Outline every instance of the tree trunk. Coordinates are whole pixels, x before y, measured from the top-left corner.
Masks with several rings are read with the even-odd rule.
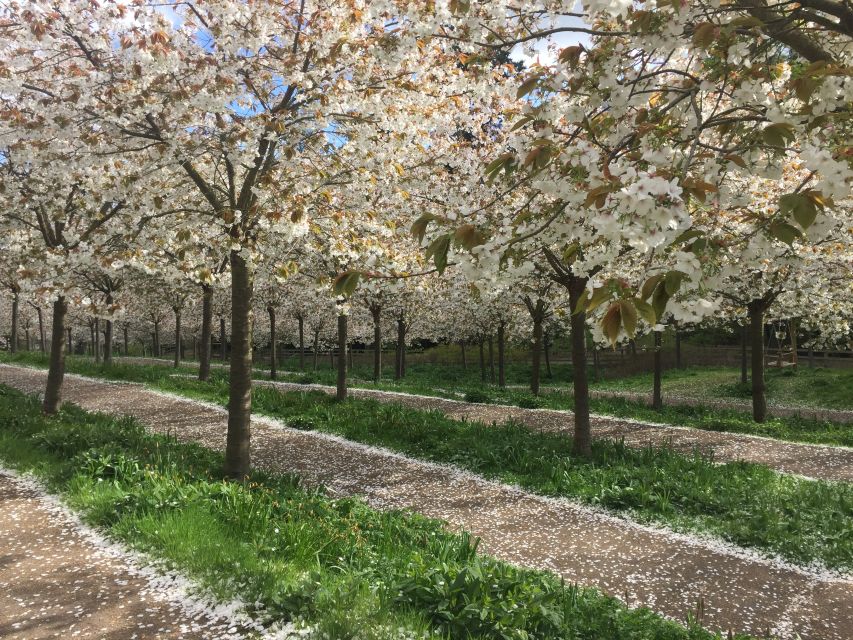
[[[540,368],[542,345],[543,328],[542,323],[542,318],[536,314],[533,319],[533,335],[532,358],[532,365],[530,387],[532,393],[538,396],[540,392]]]
[[[213,301],[213,289],[208,285],[202,285],[202,312],[201,341],[199,353],[199,372],[198,379],[201,381],[208,381],[210,376],[210,369],[212,353],[212,333],[213,311],[212,307]]]
[[[498,351],[498,382],[501,389],[505,388],[506,384],[505,371],[505,326],[503,322],[499,324],[497,333]]]
[[[94,359],[96,363],[100,363],[100,325],[99,318],[95,317],[92,337],[93,341],[93,349]]]
[[[375,383],[379,383],[381,376],[382,337],[381,334],[381,308],[378,306],[373,306],[371,309],[374,327],[374,346],[373,379]]]
[[[799,321],[795,317],[794,319],[789,320],[789,331],[792,356],[792,364],[795,369],[798,367],[798,339]]]
[[[232,274],[231,291],[232,310],[231,319],[231,351],[229,381],[228,423],[226,443],[224,472],[226,476],[236,479],[244,479],[250,471],[250,429],[252,390],[252,323],[253,275],[249,267],[238,251],[231,250],[230,261]]]
[[[337,381],[336,398],[339,400],[346,400],[347,394],[347,316],[343,314],[338,316],[337,326],[338,328],[338,347],[339,353],[337,367]]]
[[[154,351],[154,355],[159,358],[161,355],[160,327],[160,321],[158,320],[154,322],[154,346],[153,344]]]
[[[129,349],[128,330],[128,326],[125,324],[123,327],[123,339],[124,355],[125,357],[129,356]]]
[[[765,422],[767,413],[766,390],[764,371],[765,364],[764,347],[764,313],[766,309],[766,303],[760,299],[755,299],[750,302],[748,306],[750,325],[751,358],[752,394],[753,417],[754,421],[760,423]]]
[[[488,338],[488,346],[489,368],[489,379],[492,384],[494,384],[496,378],[495,373],[494,344],[494,339],[491,333]]]
[[[319,345],[319,335],[320,331],[318,329],[314,331],[313,350],[313,369],[316,373],[318,367]]]
[[[481,336],[479,343],[479,359],[481,375],[481,381],[485,383],[487,379],[485,364],[484,345],[484,340]]]
[[[661,396],[662,360],[661,347],[662,343],[660,331],[654,331],[654,372],[653,395],[652,407],[659,411],[662,407],[662,394]]]
[[[740,340],[741,352],[740,356],[741,362],[741,383],[745,385],[748,380],[747,345],[749,332],[748,327],[745,325],[740,327]]]
[[[405,345],[405,323],[403,315],[401,313],[397,321],[397,344],[395,370],[395,379],[400,380],[404,375]]]
[[[301,315],[297,317],[298,321],[299,347],[299,365],[300,371],[305,371],[305,359],[304,336],[304,319]]]
[[[589,392],[586,365],[586,333],[585,312],[571,314],[571,335],[574,399],[574,436],[573,449],[576,454],[584,456],[591,456],[591,436],[589,410]],[[586,278],[579,278],[572,275],[569,288],[570,300],[570,309],[576,309],[586,286]]]
[[[72,337],[72,331],[71,327],[68,327],[66,331],[67,331],[67,346],[66,344],[67,353],[70,354],[73,352]]]
[[[461,355],[463,371],[467,371],[467,361],[466,348],[466,344],[463,339],[460,343]]]
[[[277,378],[277,346],[276,323],[275,310],[271,305],[267,309],[269,315],[270,327],[270,378],[274,380]]]
[[[104,343],[104,348],[103,353],[105,365],[111,365],[113,361],[113,321],[109,319],[105,320]]]
[[[175,343],[174,366],[176,368],[180,367],[182,354],[181,353],[182,342],[181,325],[182,314],[180,308],[174,307],[175,321]]]
[[[32,344],[29,323],[29,319],[25,328],[25,335],[26,351],[32,351]]]
[[[683,369],[682,353],[681,348],[681,333],[677,326],[675,329],[675,341],[676,369]]]
[[[599,359],[599,351],[597,346],[593,346],[593,374],[596,381],[600,380]]]
[[[44,327],[43,318],[43,312],[40,306],[36,308],[39,328],[40,340],[40,351],[45,354],[46,348],[45,331]]]
[[[551,365],[550,354],[550,337],[546,331],[543,338],[544,352],[544,356],[546,368],[546,375],[549,380],[553,377]]]
[[[61,396],[65,365],[65,321],[67,313],[67,300],[60,295],[53,303],[51,348],[49,368],[43,404],[44,413],[52,415],[59,410],[61,403]]]
[[[10,352],[14,354],[18,349],[18,337],[19,315],[19,293],[15,290],[13,290],[12,305],[11,329],[10,344]]]
[[[227,345],[226,322],[223,314],[220,318],[220,358],[222,363],[225,363],[227,360]]]

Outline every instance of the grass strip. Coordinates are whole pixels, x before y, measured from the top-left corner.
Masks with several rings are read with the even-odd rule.
[[[335,639],[470,638],[521,640],[533,638],[708,640],[719,637],[692,624],[684,627],[644,609],[630,609],[596,591],[567,585],[548,573],[524,570],[476,553],[476,542],[466,535],[447,532],[440,523],[411,513],[373,510],[357,499],[333,500],[319,492],[305,490],[294,477],[255,473],[247,483],[224,482],[218,475],[222,456],[201,447],[150,434],[134,420],[89,413],[67,404],[54,418],[42,416],[37,399],[0,385],[0,454],[5,464],[36,475],[95,527],[191,576],[224,599],[241,598],[259,619],[302,622],[314,629],[310,637]]]

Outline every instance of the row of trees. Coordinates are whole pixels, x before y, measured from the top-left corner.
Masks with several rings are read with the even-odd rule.
[[[533,341],[541,341],[547,315],[561,308],[571,327],[575,398],[575,449],[590,453],[585,331],[611,344],[672,322],[697,323],[711,316],[750,324],[753,343],[754,417],[764,419],[762,331],[768,317],[802,317],[828,341],[849,335],[851,251],[851,39],[849,9],[841,2],[734,4],[592,2],[577,14],[558,2],[489,3],[416,1],[146,2],[39,0],[6,3],[0,22],[0,144],[3,148],[0,233],[5,286],[15,301],[24,292],[52,305],[51,362],[43,408],[53,413],[60,400],[69,307],[103,318],[110,346],[115,316],[138,319],[169,307],[179,336],[190,300],[201,300],[200,377],[208,377],[214,315],[230,323],[230,393],[225,473],[239,479],[249,468],[253,316],[265,315],[273,335],[280,311],[299,317],[299,333],[334,330],[344,356],[354,309],[370,312],[375,342],[383,342],[383,314],[400,344],[417,333],[447,336],[461,326],[477,337],[493,326],[501,346],[520,306],[529,315]],[[339,395],[345,395],[346,357],[339,357]],[[539,61],[527,67],[516,61],[521,54]]]

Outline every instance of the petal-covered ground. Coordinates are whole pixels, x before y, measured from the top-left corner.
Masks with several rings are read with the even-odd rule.
[[[441,518],[482,538],[484,550],[500,558],[525,566],[548,569],[570,581],[595,586],[634,605],[644,605],[681,621],[701,608],[704,625],[713,629],[742,631],[760,635],[770,632],[785,638],[844,640],[853,637],[853,580],[800,569],[715,542],[636,525],[565,500],[544,498],[449,468],[408,459],[398,455],[326,435],[289,429],[272,419],[253,419],[252,463],[264,469],[299,473],[308,484],[323,484],[334,494],[361,494],[374,506],[384,508],[412,508],[428,516]],[[65,397],[86,409],[134,416],[150,428],[221,450],[225,445],[226,413],[219,407],[153,392],[132,384],[113,384],[77,376],[66,377]],[[1,366],[0,382],[31,392],[40,392],[45,378],[44,371]]]

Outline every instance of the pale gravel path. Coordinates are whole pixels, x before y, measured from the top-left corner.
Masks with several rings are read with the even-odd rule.
[[[229,631],[231,620],[215,620],[184,608],[185,603],[171,600],[156,592],[135,566],[131,567],[88,539],[77,524],[28,483],[0,472],[0,638],[7,640],[40,640],[50,638],[86,638],[103,640],[154,639],[183,640],[245,637],[235,629]]]
[[[551,570],[571,582],[595,586],[634,605],[642,604],[680,621],[703,599],[706,627],[760,634],[771,631],[786,639],[798,635],[804,640],[850,640],[853,636],[853,581],[796,569],[712,542],[641,527],[564,500],[547,499],[451,469],[407,459],[397,455],[317,433],[286,429],[273,420],[254,418],[252,452],[256,467],[299,474],[308,485],[324,484],[333,495],[363,495],[370,505],[382,508],[412,508],[428,516],[443,519],[482,538],[484,550],[500,558],[521,565]],[[115,384],[74,376],[66,377],[65,397],[86,409],[132,415],[152,429],[218,449],[224,448],[226,417],[224,409],[150,391],[138,385]],[[0,366],[0,382],[28,392],[41,392],[46,375],[44,371]]]
[[[823,480],[853,482],[853,448],[788,442],[755,436],[648,423],[606,416],[591,416],[592,438],[610,438],[624,441],[626,445],[642,449],[648,445],[667,446],[681,452],[690,453],[697,448],[706,453],[712,453],[716,461],[724,462],[742,460],[763,464],[778,471]],[[569,411],[546,409],[527,409],[505,405],[471,403],[428,396],[354,388],[349,388],[352,397],[399,403],[417,409],[439,411],[454,419],[483,422],[487,424],[514,421],[537,431],[548,432],[572,432],[574,419]],[[286,382],[256,381],[260,385],[272,386],[288,391],[318,390],[331,394],[335,393],[335,387],[320,385],[304,385]]]

